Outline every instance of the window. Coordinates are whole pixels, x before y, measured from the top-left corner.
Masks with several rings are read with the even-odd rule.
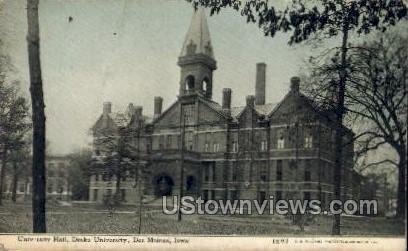
[[[276,191],[275,200],[276,201],[282,200],[282,191]]]
[[[311,196],[310,192],[304,192],[304,200],[310,201]]]
[[[23,183],[19,185],[19,192],[23,193],[25,190],[25,184]]]
[[[233,182],[237,181],[237,177],[238,169],[237,170],[238,167],[234,165],[232,168],[232,181],[235,181]]]
[[[217,181],[216,180],[215,164],[216,163],[212,163],[210,167],[211,169],[212,177],[211,177],[213,182]]]
[[[231,199],[230,197],[231,200],[235,200],[239,199],[239,191],[237,190],[232,190],[230,191],[230,195]]]
[[[310,181],[311,179],[311,174],[310,170],[311,166],[311,162],[310,160],[306,160],[305,165],[304,181]]]
[[[267,141],[266,140],[262,140],[261,143],[261,151],[267,151]]]
[[[266,192],[264,191],[259,191],[258,195],[258,199],[259,203],[263,204],[262,203],[266,200]]]
[[[205,142],[204,148],[204,152],[209,152],[209,143],[207,142]]]
[[[188,141],[188,150],[191,151],[193,150],[193,141],[194,140],[190,139]]]
[[[282,160],[277,160],[277,164],[276,175],[276,179],[279,181],[283,180],[282,179]]]
[[[95,181],[99,181],[99,175],[97,173],[95,176]]]
[[[177,137],[177,148],[180,149],[181,147],[181,137],[179,134]]]
[[[304,148],[313,148],[313,139],[311,135],[310,134],[305,137]]]
[[[311,174],[309,170],[305,170],[304,179],[304,181],[310,181],[311,179]]]
[[[166,147],[167,149],[171,149],[171,135],[167,135],[166,142]]]
[[[209,195],[209,191],[207,190],[203,190],[203,198],[204,202],[208,201],[209,197],[208,199]]]
[[[277,149],[283,149],[285,146],[284,138],[283,133],[280,133],[277,143]]]
[[[160,136],[159,137],[159,150],[163,150],[164,146],[164,136],[162,135]]]
[[[215,191],[213,190],[208,191],[210,192],[210,197],[209,195],[210,199],[214,199],[215,197]]]
[[[214,143],[213,146],[213,152],[218,152],[219,150],[219,143]]]
[[[232,144],[232,152],[238,152],[238,143],[235,141],[233,141]]]
[[[204,173],[204,181],[208,182],[209,180],[209,169],[207,168],[205,168],[203,169]]]
[[[98,189],[93,189],[93,201],[97,201],[98,199]]]
[[[262,167],[260,171],[260,181],[265,182],[267,181],[267,171],[265,167]]]

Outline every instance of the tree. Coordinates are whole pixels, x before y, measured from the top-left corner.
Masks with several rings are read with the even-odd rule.
[[[30,88],[32,108],[33,136],[33,153],[32,170],[33,194],[32,199],[33,221],[33,233],[46,233],[46,216],[45,212],[46,192],[45,163],[45,140],[46,136],[44,104],[42,79],[40,57],[39,19],[38,8],[39,0],[27,0],[27,15],[28,33],[27,37],[28,47],[28,57],[30,81]]]
[[[1,152],[0,154],[1,160],[0,185],[0,206],[2,203],[2,196],[6,173],[7,164],[10,159],[10,154],[21,149],[24,145],[24,137],[30,126],[27,121],[28,109],[25,98],[19,96],[18,91],[15,87],[18,83],[13,83],[8,85],[4,82],[0,82],[0,148]]]
[[[29,175],[29,168],[31,163],[30,160],[31,155],[30,153],[31,149],[28,145],[32,142],[24,138],[24,144],[18,149],[13,150],[10,155],[10,160],[12,168],[12,200],[15,204],[17,196],[17,185],[20,179],[21,181],[23,177],[26,180]]]
[[[348,45],[350,33],[367,34],[374,30],[386,31],[388,25],[394,25],[401,19],[407,17],[407,7],[402,0],[322,0],[318,1],[300,0],[292,0],[292,4],[281,10],[269,5],[268,0],[249,0],[244,3],[240,0],[186,0],[192,2],[195,7],[199,5],[211,8],[211,14],[219,13],[222,8],[232,8],[238,11],[247,18],[247,22],[257,23],[266,36],[274,37],[277,32],[292,32],[288,44],[300,43],[315,38],[323,39],[340,36],[341,45],[335,48],[339,51],[340,59],[340,66],[338,70],[338,83],[336,87],[336,112],[335,155],[334,192],[335,199],[341,199],[341,182],[343,135],[343,119],[345,111],[344,98],[347,79],[347,64]],[[340,214],[335,214],[333,223],[332,234],[340,235]]]
[[[68,172],[68,178],[69,188],[72,193],[72,200],[88,200],[89,186],[90,168],[92,151],[85,149],[83,150],[79,150],[70,155],[70,162]]]
[[[364,162],[364,168],[368,168],[382,164],[387,163],[397,167],[398,173],[397,217],[405,218],[405,204],[406,168],[407,162],[406,158],[407,144],[406,140],[407,130],[407,114],[408,58],[408,34],[400,35],[396,31],[378,35],[371,41],[351,47],[348,58],[347,73],[347,80],[348,84],[345,90],[346,118],[350,123],[364,125],[363,129],[355,137],[357,148],[356,157]],[[326,106],[330,106],[331,102],[327,94],[329,87],[336,83],[336,73],[339,67],[339,55],[335,53],[327,56],[329,59],[322,64],[314,64],[311,76],[313,83],[307,84],[311,91],[311,95],[318,99]],[[375,151],[385,145],[390,146],[398,154],[398,163],[388,157],[379,161],[366,163],[367,152]]]

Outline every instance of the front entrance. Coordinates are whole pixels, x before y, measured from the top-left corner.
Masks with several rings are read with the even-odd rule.
[[[174,182],[172,178],[170,176],[166,175],[160,175],[155,178],[154,183],[155,190],[155,194],[157,197],[168,196],[172,195],[173,185],[174,187]]]

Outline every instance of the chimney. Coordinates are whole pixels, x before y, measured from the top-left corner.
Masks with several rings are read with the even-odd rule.
[[[154,97],[154,118],[156,118],[160,116],[162,112],[162,110],[163,98],[159,96],[155,96],[157,97]]]
[[[103,105],[103,115],[107,115],[111,113],[112,103],[110,102],[104,102]]]
[[[265,94],[266,74],[266,64],[264,63],[257,63],[256,66],[256,77],[255,96],[255,104],[258,105],[264,105],[265,103]]]
[[[231,94],[232,92],[230,88],[224,88],[223,90],[222,105],[222,109],[229,110],[231,109]]]
[[[142,118],[142,113],[143,107],[141,106],[135,106],[134,109],[134,114],[135,118],[140,119]]]
[[[290,83],[291,81],[290,86],[291,92],[295,93],[299,93],[300,79],[299,77],[295,76],[291,78]]]
[[[248,95],[246,98],[246,105],[252,107],[254,106],[255,99],[254,95]]]

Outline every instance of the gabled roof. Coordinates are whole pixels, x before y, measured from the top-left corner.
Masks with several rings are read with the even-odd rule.
[[[268,116],[278,105],[280,103],[266,103],[268,104],[260,105],[255,105],[254,110],[260,115]],[[246,106],[240,106],[238,107],[232,107],[231,110],[231,116],[235,122],[239,117],[240,117],[244,110]]]
[[[130,123],[131,119],[131,118],[130,114],[126,113],[122,113],[116,112],[118,113],[113,114],[112,119],[113,117],[113,120],[118,127],[125,127]]]
[[[269,114],[273,111],[275,107],[276,107],[280,104],[278,103],[266,103],[268,104],[260,105],[255,105],[255,110],[256,110],[258,114],[267,116]]]
[[[206,17],[205,11],[203,7],[199,7],[194,13],[192,18],[191,23],[184,42],[180,56],[181,57],[193,54],[202,54],[206,55],[214,60],[213,49],[211,43],[210,35],[207,22]]]
[[[201,102],[205,103],[208,106],[213,110],[215,111],[226,118],[230,117],[229,116],[229,114],[223,109],[221,105],[214,101],[206,99],[200,98],[199,98]]]

